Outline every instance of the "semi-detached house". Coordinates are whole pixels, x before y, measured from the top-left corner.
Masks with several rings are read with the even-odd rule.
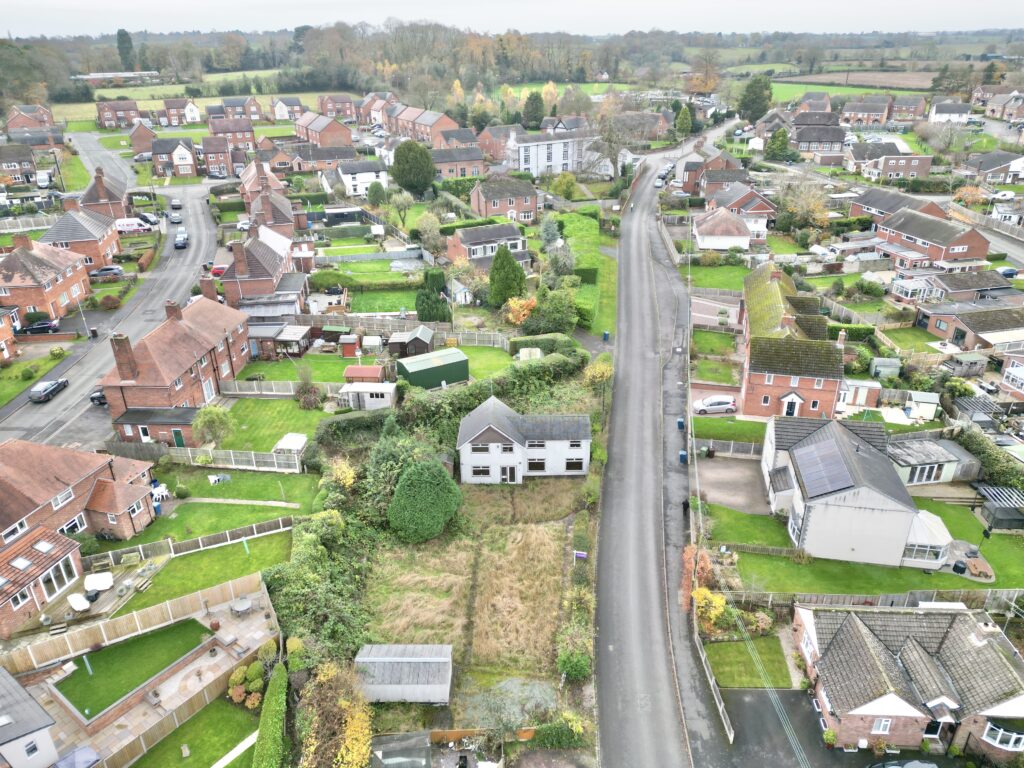
[[[459,128],[458,124],[451,118],[443,113],[430,110],[425,110],[413,122],[414,138],[418,141],[433,146],[439,139],[442,132]]]
[[[976,178],[989,184],[1012,184],[1024,181],[1024,155],[1017,154],[1000,150],[995,150],[977,156],[967,161],[966,165],[974,171]]]
[[[912,277],[922,269],[946,272],[976,271],[990,267],[990,262],[986,260],[989,250],[989,241],[974,228],[959,222],[938,218],[909,208],[905,208],[881,221],[877,227],[878,235],[884,242],[876,246],[878,254],[892,258],[895,270],[900,277]]]
[[[307,110],[298,97],[281,96],[271,99],[271,117],[276,121],[295,121]]]
[[[111,265],[115,255],[120,253],[120,239],[113,218],[85,209],[78,208],[78,201],[66,199],[64,203],[72,205],[38,241],[56,248],[73,252],[81,255],[84,265],[90,269]]]
[[[317,101],[317,112],[328,117],[351,118],[355,117],[355,111],[353,99],[349,94],[330,94],[328,95],[319,95]]]
[[[10,143],[0,145],[0,177],[7,177],[15,184],[26,184],[34,182],[36,170],[33,148],[24,144]]]
[[[938,218],[946,218],[946,212],[934,202],[924,200],[893,190],[875,188],[865,190],[856,198],[851,201],[850,217],[871,216],[875,226],[889,216],[907,208]]]
[[[102,167],[97,167],[94,173],[94,178],[79,200],[80,207],[116,219],[128,217],[133,210],[129,200],[127,181],[123,178],[113,175],[106,175]]]
[[[319,147],[352,146],[352,137],[350,128],[333,118],[307,111],[294,121],[295,133],[298,138]]]
[[[37,130],[54,126],[53,115],[49,108],[39,104],[22,105],[13,105],[9,108],[6,120],[6,128],[8,132],[18,130]]]
[[[255,151],[255,141],[252,120],[246,116],[236,118],[228,118],[210,119],[209,124],[209,129],[211,136],[225,138],[228,142],[230,150],[239,149],[247,151]]]
[[[125,128],[142,118],[136,101],[131,100],[98,101],[96,105],[97,113],[97,123],[102,128]]]
[[[74,252],[31,240],[26,235],[18,234],[13,237],[14,250],[0,258],[0,305],[15,308],[18,327],[25,324],[26,315],[39,312],[45,313],[52,319],[60,319],[75,310],[80,302],[90,295],[90,284],[83,256]]]
[[[478,147],[466,147],[454,149],[430,149],[431,155],[438,177],[442,179],[473,177],[485,175],[487,169],[482,152]]]

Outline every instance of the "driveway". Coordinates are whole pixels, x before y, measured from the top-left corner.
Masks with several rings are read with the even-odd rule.
[[[717,457],[713,459],[700,461],[700,491],[707,496],[708,502],[722,505],[751,514],[767,515],[771,513],[767,498],[759,460]]]

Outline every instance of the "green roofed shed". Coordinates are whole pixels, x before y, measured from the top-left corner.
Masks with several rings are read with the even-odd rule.
[[[467,356],[458,348],[443,348],[430,352],[397,360],[398,373],[409,381],[412,385],[428,389],[438,388],[444,383],[448,385],[469,380],[469,361]]]

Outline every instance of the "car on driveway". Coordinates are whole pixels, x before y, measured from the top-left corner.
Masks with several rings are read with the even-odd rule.
[[[115,277],[124,275],[124,270],[121,266],[115,265],[111,265],[92,270],[88,273],[90,278],[91,279],[107,277]]]
[[[169,214],[169,222],[172,224],[181,224],[183,221],[182,216],[177,212]]]
[[[89,396],[89,400],[93,405],[102,406],[107,406],[107,399],[105,394],[102,389],[95,389]]]
[[[158,217],[153,214],[146,212],[137,212],[137,217],[143,221],[151,226],[155,227],[159,226],[160,221]]]
[[[69,385],[68,379],[57,379],[40,381],[29,390],[29,401],[40,403],[49,401]]]
[[[700,415],[716,413],[735,413],[737,409],[735,396],[726,395],[714,395],[695,401],[692,406],[693,412]]]
[[[251,220],[247,219],[239,219],[236,224],[236,230],[242,232],[248,232],[251,226]]]
[[[175,198],[170,201],[170,205],[171,209],[175,210],[179,210],[183,207],[180,199]]]
[[[20,332],[27,335],[50,334],[59,332],[59,320],[40,320],[22,328]]]
[[[213,266],[210,271],[210,275],[215,278],[221,277],[225,272],[227,268],[227,265],[219,265]]]
[[[324,294],[331,296],[337,296],[342,294],[343,290],[340,285],[335,285],[333,286],[329,286],[324,289]]]
[[[1004,267],[997,270],[999,274],[1003,277],[1007,279],[1012,279],[1017,277],[1019,270],[1013,267]]]
[[[1015,191],[1009,190],[1003,190],[992,194],[991,199],[997,201],[1011,201],[1015,199],[1016,195]]]
[[[141,152],[134,155],[133,160],[135,162],[148,162],[152,160],[152,152]]]

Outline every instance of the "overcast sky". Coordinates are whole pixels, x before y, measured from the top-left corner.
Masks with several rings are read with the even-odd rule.
[[[278,0],[175,0],[171,3],[142,3],[126,0],[3,0],[0,30],[14,36],[92,34],[111,32],[122,26],[132,31],[219,30],[237,29],[250,30],[292,28],[301,24],[328,24],[337,21],[380,23],[389,17],[408,20],[424,18],[481,31],[496,32],[514,28],[524,32],[565,31],[593,34],[610,34],[635,29],[660,29],[746,32],[784,29],[788,31],[926,31],[1024,27],[1024,2],[1009,0],[981,4],[956,0],[901,2],[866,0],[826,2],[819,0],[698,0],[554,0],[517,0],[511,3],[493,3],[465,0],[439,0],[429,4],[419,0],[386,0],[376,3],[311,0],[289,3]]]

